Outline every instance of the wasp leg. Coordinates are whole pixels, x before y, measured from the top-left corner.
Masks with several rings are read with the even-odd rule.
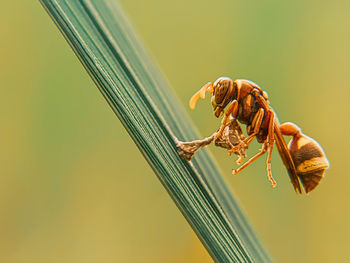
[[[239,153],[238,159],[236,161],[237,164],[241,164],[244,159],[242,155],[240,154]],[[233,149],[235,149],[235,146],[231,143],[229,141],[229,145],[231,148],[232,149],[228,151],[231,151]],[[238,153],[238,151],[237,151],[233,153]]]
[[[265,97],[260,94],[260,91],[256,90],[254,93],[254,95],[260,105],[263,105],[263,108],[268,112],[270,116],[268,132],[268,136],[267,140],[269,147],[269,152],[267,160],[267,167],[268,177],[271,182],[273,187],[275,187],[276,183],[272,176],[271,171],[271,161],[272,153],[274,142],[274,125],[275,115],[273,111],[269,106],[269,104]]]
[[[243,162],[244,158],[240,155],[236,161],[237,164],[241,164]]]
[[[247,147],[249,146],[249,145],[253,140],[259,132],[264,114],[264,109],[260,108],[258,112],[256,113],[252,122],[253,129],[253,133],[246,138],[240,143],[233,148],[228,151],[228,154],[231,154],[235,152],[244,145]]]
[[[274,113],[269,106],[269,104],[265,97],[261,95],[259,90],[255,90],[257,91],[254,91],[254,95],[258,102],[266,112],[268,112],[270,116],[268,132],[268,136],[264,143],[263,148],[262,148],[260,153],[248,160],[246,164],[242,165],[242,167],[238,168],[235,174],[235,171],[233,171],[234,175],[240,171],[249,165],[249,164],[268,151],[269,151],[268,157],[267,160],[267,167],[268,177],[271,182],[273,187],[275,187],[276,183],[272,176],[271,171],[271,161],[272,153],[274,142]],[[247,137],[246,140],[247,140],[251,138]]]
[[[237,100],[233,100],[228,106],[227,110],[225,112],[224,116],[222,120],[221,125],[215,137],[215,139],[217,139],[222,136],[224,129],[230,120],[231,113],[233,117],[235,117],[237,116],[238,108],[238,102]]]
[[[205,92],[213,93],[213,84],[210,82],[206,83],[201,89],[192,96],[189,102],[189,105],[192,110],[195,108],[196,103],[200,97],[201,98],[204,99],[205,97]]]
[[[236,175],[237,174],[242,171],[242,170],[248,166],[257,159],[263,155],[268,151],[268,144],[266,143],[264,143],[262,149],[260,149],[260,152],[256,154],[256,155],[252,157],[245,163],[238,168],[232,171],[232,174]]]
[[[253,128],[253,133],[244,140],[243,142],[247,142],[246,141],[250,143],[258,133],[260,129],[262,123],[262,119],[264,115],[264,109],[260,108],[259,110],[254,117],[252,124]],[[233,174],[237,174],[258,158],[267,152],[268,148],[268,143],[269,142],[265,141],[262,148],[259,153],[254,156],[241,166],[235,170],[232,171]],[[233,150],[231,148],[231,150],[229,152]]]
[[[268,143],[268,147],[269,147],[268,151],[267,165],[267,169],[268,177],[271,182],[273,187],[277,186],[276,185],[276,182],[273,177],[271,171],[271,162],[272,154],[274,143],[274,112],[271,110],[269,111],[270,115],[269,126],[268,135],[268,139],[267,137]]]
[[[254,156],[241,166],[232,172],[233,174],[237,174],[261,156],[268,152],[267,165],[267,169],[268,177],[271,182],[273,187],[275,187],[276,183],[273,177],[272,178],[271,167],[271,161],[272,153],[274,142],[274,115],[273,111],[269,111],[270,116],[269,114],[270,119],[269,121],[268,136],[265,141],[262,148],[259,153]],[[252,134],[244,140],[250,143],[256,135],[261,127],[263,114],[263,109],[261,108],[257,114],[259,114],[259,115],[253,118],[256,119],[255,124],[253,119],[254,129],[254,130]]]

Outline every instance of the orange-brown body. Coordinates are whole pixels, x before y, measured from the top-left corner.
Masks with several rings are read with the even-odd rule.
[[[252,157],[247,162],[237,169],[232,172],[236,174],[242,170],[258,158],[267,152],[268,153],[267,164],[268,177],[273,186],[277,185],[271,174],[271,157],[274,144],[276,144],[279,153],[287,170],[296,192],[302,193],[299,180],[300,179],[304,187],[306,194],[316,187],[323,176],[325,171],[329,166],[328,161],[322,149],[316,141],[302,134],[300,129],[296,125],[289,123],[280,125],[276,116],[270,105],[267,94],[256,84],[248,80],[239,79],[234,81],[226,77],[221,77],[213,83],[209,82],[198,91],[190,100],[190,106],[193,110],[196,103],[199,98],[205,98],[205,91],[212,94],[212,102],[214,113],[216,117],[223,116],[222,123],[216,137],[220,137],[224,129],[231,118],[237,119],[241,124],[246,124],[248,137],[243,140],[240,144],[229,150],[229,154],[236,152],[241,147],[247,147],[254,138],[263,145],[259,153]],[[282,135],[293,136],[288,150]],[[305,145],[301,147],[301,140]]]

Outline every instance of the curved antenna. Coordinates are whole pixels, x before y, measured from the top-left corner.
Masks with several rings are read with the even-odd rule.
[[[205,92],[210,92],[208,93],[213,94],[214,91],[212,82],[208,82],[208,83],[204,85],[201,89],[192,96],[189,102],[189,105],[192,110],[194,109],[197,102],[199,98],[204,99],[205,99]]]

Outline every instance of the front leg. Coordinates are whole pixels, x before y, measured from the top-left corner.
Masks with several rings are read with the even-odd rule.
[[[215,137],[215,139],[217,139],[222,136],[224,129],[230,120],[230,115],[232,114],[233,117],[236,118],[238,110],[238,102],[237,100],[233,100],[228,106],[227,110],[225,111],[224,116],[222,120],[221,125]]]

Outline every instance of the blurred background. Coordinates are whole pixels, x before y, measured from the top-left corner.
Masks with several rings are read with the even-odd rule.
[[[0,52],[0,121],[0,262],[213,262],[209,256],[89,77],[56,27],[38,1],[10,1],[2,3],[0,14],[0,30],[2,38]],[[207,82],[222,76],[252,79],[268,92],[270,100],[281,122],[290,121],[297,123],[305,133],[319,141],[327,153],[331,166],[319,187],[307,196],[296,196],[277,152],[273,155],[273,174],[279,185],[274,190],[265,176],[265,157],[257,161],[238,176],[230,175],[235,163],[223,150],[210,148],[260,238],[276,262],[344,262],[349,259],[347,251],[350,246],[349,168],[346,159],[350,154],[350,146],[346,135],[349,129],[350,99],[349,79],[350,71],[350,1],[231,1],[227,0],[199,1],[122,0],[120,1],[139,36],[184,105],[203,136],[210,135],[217,127],[218,121],[213,115],[209,99],[199,102],[195,111],[189,112],[188,101],[191,95]],[[255,143],[250,150],[250,155],[257,151],[259,145]]]

